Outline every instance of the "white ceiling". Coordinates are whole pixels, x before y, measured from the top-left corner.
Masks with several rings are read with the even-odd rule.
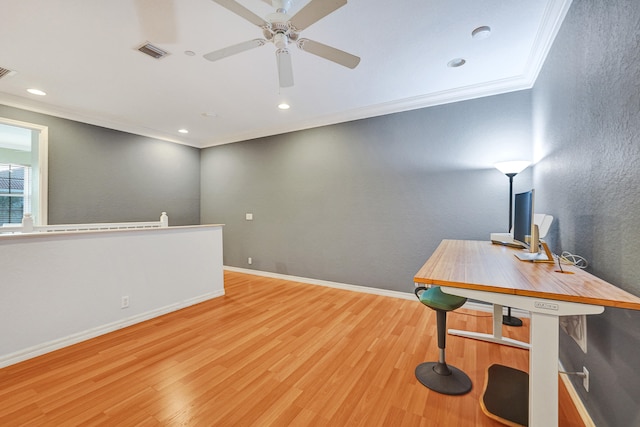
[[[209,146],[527,88],[531,86],[572,0],[349,0],[348,4],[302,31],[302,36],[340,49],[361,57],[360,65],[352,70],[291,47],[295,86],[279,89],[274,46],[270,44],[214,62],[203,59],[202,54],[262,36],[262,30],[210,0],[0,0],[0,67],[15,71],[15,75],[0,78],[0,103],[198,147]],[[171,53],[158,61],[135,50],[146,40]],[[262,0],[237,0],[261,18],[275,11]],[[492,27],[491,37],[480,40],[471,38],[472,29],[485,25]],[[458,56],[468,61],[460,68],[448,68],[447,63]],[[302,8],[310,0],[294,0],[290,16]],[[145,25],[154,18],[164,23],[159,31]],[[48,92],[42,98],[25,92],[34,87]],[[172,3],[174,8],[169,14],[155,7]],[[282,100],[292,105],[286,112],[276,108]],[[186,136],[177,132],[180,127],[190,130]],[[153,5],[139,12],[141,2]]]

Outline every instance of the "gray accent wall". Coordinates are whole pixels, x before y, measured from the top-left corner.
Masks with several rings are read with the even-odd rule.
[[[559,33],[533,90],[533,119],[536,153],[540,160],[534,171],[537,207],[555,216],[556,223],[550,240],[555,252],[566,250],[587,257],[592,273],[636,295],[640,295],[640,5],[637,0],[613,0],[609,1],[574,1]],[[561,333],[561,360],[568,371],[581,371],[584,365],[590,371],[590,392],[583,391],[581,378],[571,378],[597,426],[640,426],[640,312],[607,308],[602,315],[587,317],[587,354],[583,353],[573,341]]]
[[[414,275],[443,238],[488,240],[490,232],[508,232],[508,178],[493,167],[493,162],[516,159],[530,159],[532,151],[530,103],[530,91],[507,94],[367,119],[209,148],[202,151],[202,223],[224,223],[224,265],[350,284],[411,292]],[[529,189],[531,184],[530,170],[516,177],[516,189]],[[253,221],[245,220],[245,213],[253,213]]]
[[[147,221],[158,220],[162,211],[168,212],[170,225],[183,225],[200,224],[200,149],[155,139],[0,105],[0,117],[48,126],[49,130],[48,223],[54,224]]]

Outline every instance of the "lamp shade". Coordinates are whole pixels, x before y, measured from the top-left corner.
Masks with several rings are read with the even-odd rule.
[[[519,173],[528,167],[532,163],[528,161],[509,161],[505,162],[496,163],[494,166],[499,170],[506,175],[510,174],[514,174],[514,175]]]

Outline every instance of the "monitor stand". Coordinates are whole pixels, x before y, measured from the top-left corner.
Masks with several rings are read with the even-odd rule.
[[[534,252],[519,252],[514,255],[522,261],[535,262],[554,263],[553,256],[547,245],[544,241],[540,240],[540,244],[542,251]]]
[[[548,259],[544,253],[539,252],[535,253],[525,252],[521,252],[514,255],[519,259],[523,261],[533,261],[531,262],[547,261]]]

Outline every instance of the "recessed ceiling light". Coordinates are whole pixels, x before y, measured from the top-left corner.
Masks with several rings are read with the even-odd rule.
[[[213,112],[204,112],[200,114],[204,117],[208,117],[211,118],[213,117],[217,117],[217,113]]]
[[[38,89],[32,88],[26,90],[28,91],[28,92],[35,95],[44,96],[46,95],[46,92],[43,91]]]
[[[453,59],[447,63],[447,66],[451,68],[455,68],[460,67],[466,63],[466,60],[462,58],[455,58]]]
[[[479,40],[484,39],[490,36],[491,32],[491,28],[488,26],[481,26],[474,29],[471,34],[472,34],[473,39]]]
[[[186,50],[184,53],[186,54],[184,55],[191,56],[195,56],[195,52],[190,50]]]
[[[186,134],[190,132],[186,129],[179,129],[178,132],[184,134]]]
[[[286,110],[290,109],[290,105],[286,103],[283,102],[278,105],[278,108],[282,110]]]

